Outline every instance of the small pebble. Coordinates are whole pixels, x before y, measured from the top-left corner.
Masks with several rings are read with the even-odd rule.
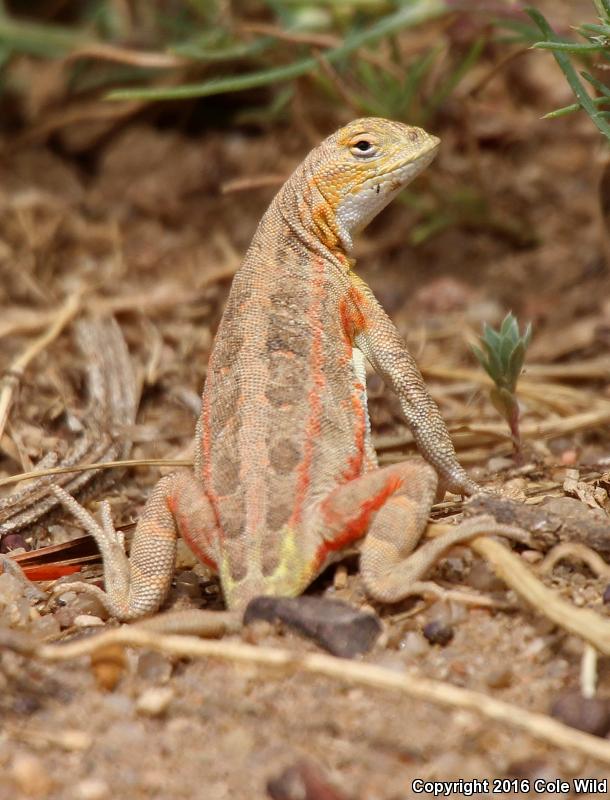
[[[126,671],[127,663],[125,648],[117,644],[113,644],[96,650],[91,656],[91,668],[97,684],[99,688],[109,692],[114,690]]]
[[[443,576],[446,580],[458,582],[463,580],[466,570],[466,566],[464,560],[461,558],[452,556],[445,559],[442,565],[442,572]]]
[[[504,589],[504,585],[491,569],[486,562],[477,559],[473,564],[468,575],[467,583],[473,588],[480,592],[485,593],[496,591],[500,591]]]
[[[425,618],[427,622],[436,622],[449,623],[451,620],[451,610],[448,603],[439,600],[435,602],[426,609],[425,614]]]
[[[543,554],[538,551],[534,550],[525,550],[521,553],[521,557],[528,563],[531,564],[535,564],[540,562],[543,558]]]
[[[33,754],[23,752],[17,754],[14,758],[11,767],[12,778],[20,790],[29,798],[44,798],[49,794],[52,788],[52,782],[41,759]]]
[[[428,641],[432,644],[437,644],[444,646],[450,642],[454,636],[454,631],[451,625],[439,620],[435,620],[426,624],[423,630],[423,634]]]
[[[551,715],[565,724],[582,731],[598,736],[604,736],[610,732],[610,702],[605,698],[584,698],[578,690],[565,691],[553,703],[551,707]]]
[[[610,602],[610,583],[605,589],[603,593],[602,599],[604,604],[609,604]]]
[[[173,669],[173,664],[167,657],[160,653],[150,651],[142,653],[138,658],[137,669],[137,674],[142,678],[148,681],[159,684],[163,684],[168,682],[171,676]]]
[[[168,687],[156,687],[145,690],[137,699],[135,705],[137,712],[149,716],[161,716],[167,709],[174,696],[174,692],[172,688]]]
[[[251,622],[242,630],[241,635],[243,641],[250,644],[258,644],[275,632],[276,626],[269,622],[262,620],[258,620],[254,622]]]
[[[75,796],[79,800],[104,800],[109,797],[110,791],[107,783],[100,779],[90,778],[82,780],[74,786]]]
[[[429,650],[429,645],[423,635],[415,631],[408,631],[402,640],[399,645],[401,652],[410,657],[416,658],[428,652]]]
[[[336,568],[334,573],[333,580],[333,585],[336,591],[342,590],[346,588],[348,584],[348,574],[347,569],[344,564],[339,564]]]
[[[487,467],[488,471],[493,474],[504,471],[510,469],[514,467],[514,460],[504,457],[494,457],[488,460]]]
[[[44,614],[33,620],[32,621],[32,629],[36,634],[38,636],[43,639],[57,635],[60,631],[60,624],[54,614]]]
[[[104,621],[101,619],[99,617],[87,614],[78,614],[74,619],[74,625],[81,628],[92,627],[97,627],[104,626]]]
[[[563,451],[560,456],[560,463],[565,466],[572,466],[578,462],[579,455],[577,451],[573,449],[569,449]]]
[[[485,679],[486,684],[491,688],[506,688],[511,685],[513,677],[512,671],[508,668],[500,668],[498,669],[492,669],[486,674]]]
[[[544,651],[547,647],[547,642],[543,637],[538,637],[533,639],[525,648],[523,651],[523,655],[528,658],[533,658],[537,656]]]
[[[174,583],[176,594],[187,597],[193,600],[197,600],[201,598],[201,591],[198,576],[193,572],[188,570],[178,573],[175,577]]]
[[[91,615],[99,618],[105,621],[109,616],[109,612],[100,600],[95,596],[84,593],[78,593],[73,604],[74,609],[78,614]]]

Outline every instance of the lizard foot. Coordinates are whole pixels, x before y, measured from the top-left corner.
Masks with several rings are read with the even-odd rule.
[[[105,499],[100,505],[101,526],[95,519],[78,501],[62,488],[53,484],[50,488],[57,499],[78,521],[82,526],[94,539],[104,559],[104,565],[115,564],[123,572],[127,567],[127,559],[125,553],[124,535],[115,529],[112,519],[110,505]],[[93,584],[80,581],[69,583],[70,591],[89,594],[96,597],[110,613],[117,614],[109,594]],[[53,586],[51,591],[55,594],[66,592],[66,584]]]

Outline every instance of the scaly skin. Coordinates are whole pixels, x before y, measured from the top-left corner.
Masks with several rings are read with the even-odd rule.
[[[227,607],[241,610],[257,594],[297,596],[349,544],[366,534],[360,566],[368,593],[381,601],[397,601],[407,594],[403,566],[420,537],[439,485],[468,495],[477,489],[458,463],[447,429],[402,338],[367,286],[353,273],[352,235],[362,228],[435,157],[439,140],[420,129],[382,119],[358,119],[333,134],[312,151],[282,187],[262,219],[233,285],[211,354],[196,435],[194,474],[178,473],[159,481],[139,520],[129,561],[106,513],[96,536],[104,558],[106,593],[100,593],[112,614],[125,621],[155,612],[168,594],[173,572],[177,534],[181,535],[200,559],[218,571]],[[396,393],[424,460],[416,459],[379,469],[371,441],[365,389],[364,357]],[[56,495],[75,513],[79,514],[62,490]]]

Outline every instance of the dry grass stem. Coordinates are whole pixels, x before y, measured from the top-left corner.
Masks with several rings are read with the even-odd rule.
[[[223,195],[237,192],[248,191],[270,187],[280,187],[285,181],[287,176],[283,174],[263,174],[242,178],[232,179],[221,184],[220,190]]]
[[[497,575],[512,589],[542,615],[547,617],[557,625],[570,633],[580,637],[606,655],[610,655],[610,620],[603,618],[588,608],[578,608],[565,601],[557,594],[546,587],[524,564],[521,558],[510,551],[496,540],[480,537],[470,542],[470,546],[490,564]]]
[[[595,696],[597,684],[597,664],[598,654],[594,647],[587,643],[585,644],[581,661],[580,680],[581,695],[586,698],[591,698]]]
[[[81,59],[96,59],[145,68],[160,69],[183,67],[191,64],[190,60],[172,54],[159,52],[145,52],[103,43],[92,43],[78,48],[70,53],[64,60],[69,62]]]
[[[173,459],[125,459],[113,461],[101,462],[63,467],[56,467],[40,470],[34,470],[17,474],[0,479],[0,487],[18,483],[22,481],[53,475],[117,468],[144,466],[183,467],[193,467],[193,460]]]
[[[24,352],[16,358],[6,371],[3,380],[3,385],[0,395],[0,438],[2,438],[15,391],[29,363],[53,341],[57,338],[65,327],[79,311],[81,304],[81,294],[77,292],[69,296],[64,305],[56,315],[54,320],[47,331],[28,346]]]
[[[262,647],[236,642],[201,640],[191,636],[163,635],[134,626],[126,626],[68,644],[54,645],[32,645],[9,635],[4,636],[4,644],[32,656],[51,662],[60,662],[92,654],[101,648],[117,645],[148,648],[165,654],[185,658],[209,658],[276,669],[284,673],[302,672],[332,678],[347,684],[396,691],[412,698],[441,705],[453,709],[466,710],[507,726],[518,729],[546,743],[596,759],[610,765],[610,742],[569,727],[543,714],[532,712],[498,700],[481,693],[426,678],[418,674],[401,674],[376,665],[349,661],[324,654],[312,653],[300,655],[285,649]]]
[[[610,566],[593,550],[582,543],[570,542],[563,542],[552,548],[538,567],[539,574],[549,574],[554,568],[559,561],[566,559],[575,559],[584,562],[594,574],[607,580],[610,580]]]

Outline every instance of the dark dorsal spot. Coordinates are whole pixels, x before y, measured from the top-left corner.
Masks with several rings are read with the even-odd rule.
[[[284,438],[275,441],[270,447],[269,454],[270,466],[278,473],[283,475],[292,472],[301,460],[301,450],[293,440]]]

